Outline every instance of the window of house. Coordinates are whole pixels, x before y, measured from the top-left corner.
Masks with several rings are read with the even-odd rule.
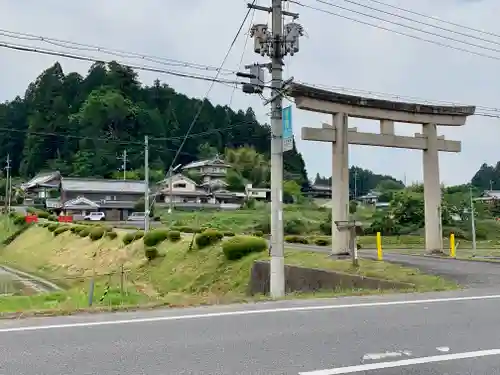
[[[175,188],[186,188],[186,183],[177,183],[172,186]]]
[[[108,201],[112,199],[112,197],[111,196],[107,196],[106,195],[105,200],[109,200]]]

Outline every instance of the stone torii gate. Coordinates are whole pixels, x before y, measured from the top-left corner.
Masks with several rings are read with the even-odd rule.
[[[437,126],[464,126],[467,117],[475,113],[475,106],[438,106],[390,101],[347,95],[315,88],[300,84],[291,84],[288,92],[290,96],[294,97],[297,108],[309,111],[332,114],[333,118],[332,125],[325,124],[320,128],[302,127],[302,140],[328,142],[332,143],[332,249],[334,253],[346,252],[348,248],[348,233],[338,231],[333,222],[349,220],[349,173],[348,144],[423,150],[423,164],[425,211],[425,246],[427,251],[442,251],[441,202],[441,191],[438,152],[461,152],[461,142],[448,140],[437,134]],[[372,133],[358,132],[356,128],[348,128],[348,117],[378,120],[380,124],[380,134]],[[412,136],[394,135],[394,122],[422,124],[423,131]]]

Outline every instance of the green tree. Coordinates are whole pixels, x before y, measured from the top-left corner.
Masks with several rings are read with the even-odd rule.
[[[74,72],[64,73],[60,64],[56,63],[44,71],[28,87],[23,97],[18,97],[9,102],[0,103],[0,121],[5,128],[12,129],[0,141],[0,156],[4,161],[8,153],[12,159],[12,172],[14,176],[30,177],[44,169],[58,169],[64,174],[83,177],[93,176],[114,177],[121,164],[116,157],[126,148],[129,154],[128,168],[143,174],[144,154],[143,140],[145,135],[150,136],[150,153],[151,169],[161,171],[162,178],[182,143],[183,148],[175,163],[185,164],[215,153],[224,154],[227,148],[241,150],[235,152],[237,172],[245,179],[257,186],[269,185],[270,126],[258,122],[252,109],[234,111],[226,106],[221,106],[187,97],[156,79],[152,85],[141,85],[136,72],[115,62],[93,64],[85,76]],[[302,157],[295,148],[286,155],[285,174],[300,183],[308,180]],[[192,136],[183,143],[185,134],[192,124],[193,116],[203,103],[203,109],[198,120],[191,129]],[[198,133],[204,136],[193,136]]]

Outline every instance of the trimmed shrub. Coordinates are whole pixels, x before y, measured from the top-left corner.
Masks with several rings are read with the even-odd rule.
[[[235,233],[231,231],[224,231],[223,233],[224,237],[234,237],[235,235]]]
[[[151,261],[155,259],[159,256],[159,252],[157,248],[155,247],[148,247],[144,249],[145,255],[145,257],[149,260],[147,261]]]
[[[253,236],[259,237],[263,237],[264,235],[265,234],[261,231],[255,231],[253,234]]]
[[[55,223],[48,225],[47,229],[51,232],[54,232],[59,226],[59,224],[53,224]]]
[[[291,243],[308,244],[309,244],[309,242],[307,238],[302,236],[294,235],[287,235],[289,236],[285,236],[285,242]]]
[[[127,245],[135,241],[144,237],[144,231],[138,231],[131,233],[127,233],[123,238],[122,240],[125,245]]]
[[[13,223],[16,225],[22,225],[26,223],[26,221],[25,216],[15,213],[14,214],[12,217],[13,219]]]
[[[328,239],[322,238],[318,238],[314,240],[314,244],[318,246],[329,246],[331,243],[332,242]]]
[[[109,232],[113,231],[113,227],[112,226],[104,225],[97,225],[100,226],[105,232]]]
[[[249,254],[253,253],[262,252],[267,249],[267,242],[262,238],[251,236],[236,236],[223,243],[222,248],[226,259],[231,260],[237,260],[242,258]]]
[[[162,229],[156,229],[151,231],[150,231],[144,235],[143,241],[145,245],[150,247],[155,246],[164,241],[168,238],[168,230]]]
[[[222,239],[223,237],[223,233],[219,231],[212,229],[208,229],[203,232],[197,235],[195,241],[197,246],[201,249],[216,243]]]
[[[57,236],[69,230],[70,228],[67,226],[60,226],[53,231],[54,236]]]
[[[50,221],[58,222],[58,217],[54,215],[50,215],[46,218]]]
[[[89,228],[84,228],[78,232],[79,236],[83,238],[88,236],[90,234],[90,230],[92,229]]]
[[[204,231],[200,228],[194,227],[182,226],[182,227],[175,228],[182,233],[201,233]],[[174,229],[173,227],[172,229]]]
[[[89,236],[92,241],[96,241],[100,239],[104,236],[105,232],[104,228],[102,227],[95,227],[90,231]]]
[[[181,233],[178,231],[169,231],[168,234],[168,240],[172,242],[177,242],[181,240]]]
[[[34,212],[39,218],[48,219],[50,217],[50,213],[41,210],[39,211]]]
[[[76,226],[72,226],[70,229],[71,232],[77,234],[82,230],[85,229],[85,226],[79,225],[74,225]]]
[[[116,238],[117,238],[118,234],[117,233],[113,231],[106,232],[106,237],[112,240]]]
[[[306,233],[307,229],[305,224],[302,220],[298,219],[294,219],[287,221],[285,219],[284,228],[284,233],[290,235],[299,235],[305,233]]]

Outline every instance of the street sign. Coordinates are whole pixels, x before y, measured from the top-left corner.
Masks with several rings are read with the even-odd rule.
[[[283,135],[282,133],[283,141],[283,152],[289,151],[293,150],[293,145],[294,139],[292,123],[292,105],[287,107],[283,108],[282,113]]]

